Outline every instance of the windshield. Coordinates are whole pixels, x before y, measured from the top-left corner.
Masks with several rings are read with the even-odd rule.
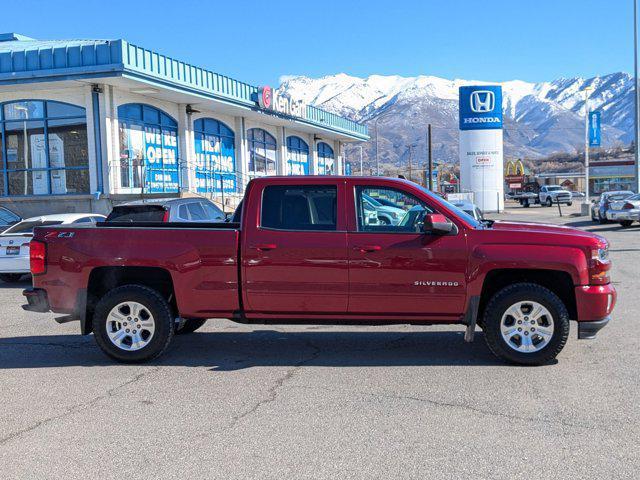
[[[58,225],[64,223],[61,221],[45,221],[38,220],[34,221],[22,221],[16,224],[3,232],[3,235],[10,234],[15,234],[32,233],[35,227],[43,226]]]
[[[547,191],[558,191],[563,190],[562,187],[558,186],[549,186],[548,188],[547,186]]]
[[[436,195],[423,186],[418,185],[419,188],[427,195],[437,204],[444,204],[448,209],[452,211],[470,225],[475,228],[477,228],[483,224],[477,220],[471,215],[470,215],[463,210],[451,203],[437,195]]]

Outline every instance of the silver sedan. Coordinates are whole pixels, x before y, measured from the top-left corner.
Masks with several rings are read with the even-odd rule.
[[[614,222],[620,223],[622,227],[630,227],[634,221],[640,221],[640,194],[635,194],[625,199],[612,202],[609,209],[607,210],[606,215],[607,219]]]

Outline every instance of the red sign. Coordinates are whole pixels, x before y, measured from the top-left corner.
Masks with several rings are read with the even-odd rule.
[[[259,88],[258,95],[258,102],[261,108],[267,109],[271,109],[272,105],[273,91],[271,87],[268,86],[264,86]]]

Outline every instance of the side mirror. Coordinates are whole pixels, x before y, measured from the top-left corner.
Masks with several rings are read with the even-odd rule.
[[[427,214],[424,219],[423,231],[426,233],[431,233],[437,235],[445,235],[451,232],[453,228],[453,223],[447,220],[445,216],[441,214]]]

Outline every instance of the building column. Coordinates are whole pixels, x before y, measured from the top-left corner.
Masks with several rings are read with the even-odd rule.
[[[246,136],[245,121],[244,117],[234,117],[235,143],[235,162],[236,180],[239,194],[243,194],[249,178],[248,172],[249,156],[248,144]]]
[[[345,173],[344,169],[345,167],[343,147],[343,143],[337,140],[334,142],[336,154],[336,167],[335,171],[337,175],[344,175]]]
[[[119,157],[119,148],[117,112],[115,107],[114,90],[114,86],[103,86],[103,92],[100,96],[100,118],[102,134],[103,179],[104,188],[105,194],[112,194],[117,193],[120,185]]]
[[[187,104],[179,104],[178,125],[178,164],[181,181],[181,187],[182,191],[197,192],[195,169],[195,148],[192,117],[186,111]]]
[[[287,175],[287,155],[286,136],[285,127],[283,126],[278,129],[279,136],[277,154],[276,175]]]
[[[310,175],[318,175],[318,160],[317,147],[315,138],[315,134],[308,134],[308,142],[310,151],[309,154],[309,159]]]
[[[84,87],[84,105],[86,112],[87,136],[87,154],[89,170],[89,182],[90,188],[89,192],[92,194],[96,193],[99,189],[100,180],[99,177],[100,166],[98,166],[97,159],[102,156],[98,154],[96,147],[101,148],[96,143],[96,131],[100,131],[99,117],[96,117],[96,113],[99,114],[99,104],[95,110],[93,98],[94,97],[93,88],[90,84]]]

